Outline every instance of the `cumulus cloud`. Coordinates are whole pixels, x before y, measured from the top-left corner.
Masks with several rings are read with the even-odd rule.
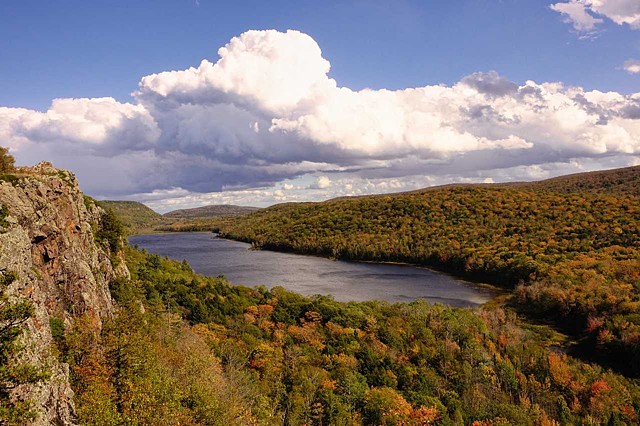
[[[271,30],[244,32],[218,51],[220,57],[215,63],[204,59],[197,68],[159,73],[141,78],[134,103],[120,103],[111,98],[91,99],[56,99],[46,112],[15,108],[0,108],[0,144],[9,145],[20,162],[33,162],[46,158],[76,171],[86,190],[95,195],[114,197],[135,194],[158,194],[169,200],[176,191],[206,194],[223,190],[227,193],[255,188],[273,188],[260,199],[287,200],[300,190],[355,190],[366,182],[380,180],[378,187],[364,186],[372,190],[383,190],[382,184],[410,176],[466,176],[478,170],[509,169],[553,162],[568,162],[575,158],[608,158],[640,154],[640,94],[590,91],[557,83],[526,82],[520,85],[493,71],[471,74],[452,86],[435,85],[399,90],[353,90],[340,86],[327,75],[331,66],[312,37],[297,31],[280,32]],[[273,185],[307,175],[317,180],[297,184]],[[357,176],[349,182],[340,182],[339,176]]]
[[[326,176],[321,176],[316,179],[315,183],[310,186],[309,188],[314,189],[325,189],[330,187],[332,183],[331,179]]]
[[[640,60],[630,60],[632,59],[625,61],[624,65],[623,66],[624,70],[631,74],[640,74]]]
[[[563,2],[555,3],[550,6],[551,9],[562,14],[565,18],[566,22],[571,23],[576,31],[583,32],[591,32],[595,30],[598,25],[605,21],[597,16],[608,18],[608,19],[619,25],[627,25],[631,28],[636,30],[640,29],[640,2],[637,0],[571,0]]]
[[[228,44],[217,51],[220,57],[216,64],[204,59],[198,68],[191,68],[187,70],[164,72],[144,77],[140,83],[140,88],[136,95],[140,100],[154,103],[160,100],[199,104],[208,103],[220,104],[226,102],[244,106],[270,114],[283,115],[292,110],[304,108],[304,103],[315,94],[321,94],[336,86],[335,81],[327,78],[331,63],[322,57],[320,47],[311,37],[298,31],[279,32],[274,30],[262,31],[252,30],[232,39]]]
[[[95,98],[93,99],[55,99],[47,112],[43,113],[25,109],[0,107],[0,136],[9,146],[17,148],[22,143],[30,142],[37,143],[49,143],[62,141],[74,144],[87,150],[99,150],[106,147],[119,147],[137,150],[153,142],[159,137],[160,133],[155,121],[143,106],[117,102],[112,98]]]

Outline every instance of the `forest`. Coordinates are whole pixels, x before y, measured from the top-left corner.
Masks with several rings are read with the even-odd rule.
[[[58,339],[59,356],[70,364],[80,423],[87,424],[116,425],[124,424],[295,425],[557,425],[591,424],[636,425],[640,412],[640,389],[636,382],[598,366],[586,364],[548,346],[548,330],[524,325],[511,312],[500,308],[480,310],[452,308],[419,301],[408,304],[390,304],[385,302],[339,303],[326,296],[306,298],[279,288],[250,288],[231,285],[222,277],[205,277],[193,273],[187,263],[170,260],[126,246],[125,253],[132,278],[114,281],[110,289],[120,308],[116,317],[106,324],[101,335],[91,334],[81,320]]]
[[[629,376],[638,377],[640,373],[640,200],[636,192],[640,184],[640,166],[527,184],[507,185],[460,185],[429,189],[408,193],[335,199],[319,203],[292,203],[273,206],[244,217],[219,222],[218,229],[222,236],[252,243],[257,248],[297,252],[343,259],[406,263],[424,265],[469,279],[515,289],[507,305],[531,319],[551,324],[577,339],[572,353],[608,366]]]
[[[94,316],[84,313],[70,323],[51,316],[52,354],[69,368],[78,424],[103,425],[415,425],[497,426],[516,425],[636,425],[640,420],[640,384],[638,380],[639,278],[638,196],[627,192],[560,190],[556,181],[553,190],[541,184],[521,186],[452,186],[409,193],[333,200],[321,203],[286,204],[215,222],[223,235],[252,242],[255,247],[294,251],[346,259],[402,262],[424,265],[513,289],[506,301],[499,299],[478,309],[456,308],[420,301],[393,304],[379,301],[342,303],[327,296],[304,297],[281,288],[235,286],[224,278],[198,275],[187,263],[161,257],[125,244],[127,230],[114,210],[106,210],[92,231],[95,242],[111,255],[111,264],[125,261],[130,273],[110,281],[109,291],[117,306],[114,317],[105,318],[101,329],[96,329]],[[1,298],[0,313],[6,326],[0,334],[3,385],[0,389],[0,420],[15,425],[31,415],[29,403],[20,405],[9,399],[9,390],[20,383],[36,383],[47,378],[47,371],[8,363],[24,350],[17,340],[21,326],[32,314],[30,305]],[[577,341],[576,348],[569,351],[557,330],[571,334]],[[15,277],[4,274],[0,289],[10,285]]]

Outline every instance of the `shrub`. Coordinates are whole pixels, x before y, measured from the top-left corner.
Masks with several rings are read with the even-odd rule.
[[[2,204],[0,204],[0,227],[6,227],[10,224],[6,221],[6,217],[8,216],[8,210],[6,206]]]

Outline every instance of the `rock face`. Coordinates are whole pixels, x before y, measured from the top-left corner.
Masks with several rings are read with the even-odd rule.
[[[35,425],[61,424],[74,424],[75,412],[72,390],[69,383],[69,369],[67,364],[60,362],[54,354],[50,320],[62,321],[68,330],[78,317],[86,315],[97,332],[101,329],[103,320],[115,314],[108,284],[119,274],[129,274],[123,261],[117,271],[113,267],[108,250],[94,240],[94,231],[101,222],[102,210],[90,201],[86,202],[71,172],[55,169],[50,163],[41,163],[32,168],[20,168],[15,172],[19,179],[11,182],[0,181],[0,203],[8,212],[0,225],[0,272],[17,272],[19,278],[6,289],[11,298],[31,300],[35,313],[25,325],[24,342],[24,361],[46,367],[51,374],[51,378],[34,386],[24,386],[15,390],[15,397],[28,397],[33,403],[38,415]]]

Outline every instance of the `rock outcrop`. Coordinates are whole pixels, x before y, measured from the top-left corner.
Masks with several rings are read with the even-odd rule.
[[[72,173],[54,168],[50,163],[41,163],[32,168],[20,168],[16,170],[17,179],[0,182],[0,208],[4,207],[4,218],[0,223],[0,272],[15,272],[19,278],[6,290],[12,299],[30,299],[36,312],[25,325],[23,361],[48,368],[51,378],[36,385],[23,386],[16,389],[14,397],[31,399],[38,416],[34,424],[74,424],[75,412],[72,390],[69,381],[69,367],[55,356],[51,325],[52,321],[65,326],[68,330],[79,316],[87,316],[92,327],[99,332],[105,319],[115,314],[108,284],[119,274],[129,274],[123,261],[116,270],[109,258],[114,258],[103,245],[97,243],[94,234],[102,219],[102,210],[82,194]]]

